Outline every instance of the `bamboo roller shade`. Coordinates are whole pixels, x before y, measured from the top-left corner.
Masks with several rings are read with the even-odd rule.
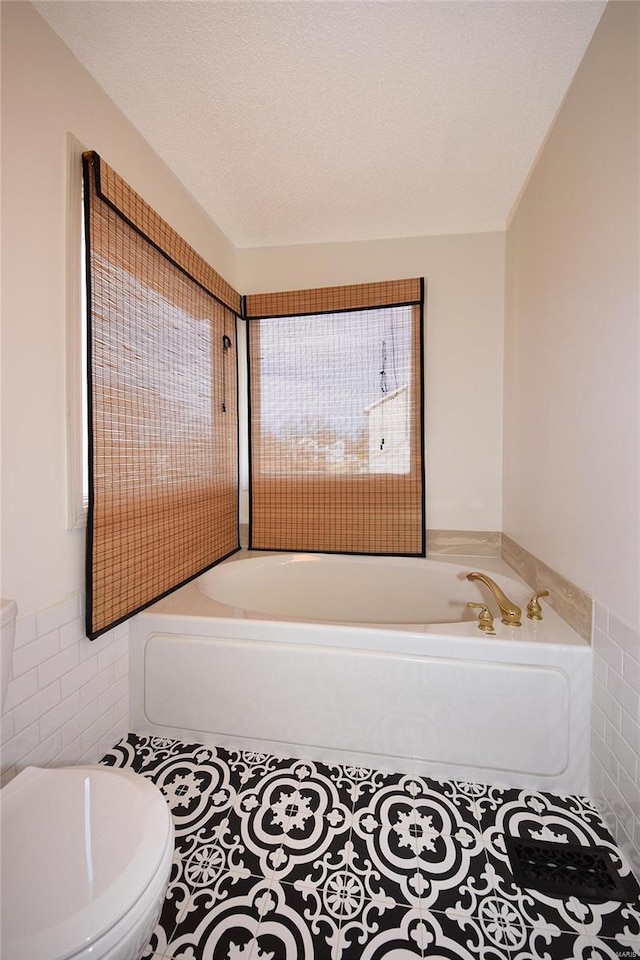
[[[423,300],[423,284],[420,278],[331,287],[315,288],[245,296],[245,317],[253,318],[281,317],[364,309],[398,305],[414,304],[419,305]]]
[[[423,283],[418,279],[352,286],[247,296],[250,403],[250,545],[253,549],[403,555],[425,555],[422,399],[422,337]]]
[[[237,378],[234,311],[239,311],[240,296],[119,178],[95,153],[83,156],[88,282],[90,411],[89,416],[89,506],[87,540],[87,633],[92,639],[238,549],[238,520]]]
[[[236,314],[241,313],[241,296],[165,221],[94,151],[85,155],[92,166],[96,195],[117,212],[178,267]]]

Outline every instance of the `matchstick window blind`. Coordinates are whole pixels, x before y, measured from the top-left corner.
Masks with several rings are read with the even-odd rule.
[[[87,634],[94,638],[238,549],[238,425],[237,416],[236,315],[240,313],[240,296],[94,152],[83,156],[85,212],[89,371],[89,504],[87,528]]]
[[[417,279],[250,296],[246,298],[249,368],[250,445],[250,545],[251,549],[423,556],[425,552],[423,423],[423,338],[424,282]]]

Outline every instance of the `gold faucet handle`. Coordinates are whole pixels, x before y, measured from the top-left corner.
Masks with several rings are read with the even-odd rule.
[[[543,619],[542,612],[542,608],[539,602],[539,598],[549,597],[549,591],[545,590],[534,595],[529,602],[527,608],[527,618],[538,621]]]
[[[486,605],[481,603],[473,602],[468,602],[467,606],[471,608],[477,608],[481,610],[478,619],[478,628],[483,631],[489,634],[495,634],[494,623],[494,618]]]

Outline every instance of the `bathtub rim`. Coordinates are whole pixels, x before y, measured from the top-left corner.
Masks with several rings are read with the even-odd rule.
[[[245,555],[235,554],[233,564],[225,563],[218,564],[193,579],[198,590],[221,607],[214,614],[249,619],[273,618],[277,620],[331,624],[345,623],[377,626],[398,626],[418,627],[460,623],[477,620],[476,614],[465,606],[465,601],[485,602],[494,608],[499,618],[498,609],[484,585],[464,583],[464,575],[476,568],[463,558],[450,557],[444,562],[438,557],[418,557],[311,553],[284,551],[269,554],[252,551]],[[361,610],[370,596],[375,607],[386,586],[384,569],[400,591],[406,590],[406,584],[397,582],[398,573],[418,580],[407,592],[407,603],[411,603],[422,594],[427,594],[426,607],[432,606],[435,614],[445,598],[463,615],[458,620],[450,614],[429,620],[418,617],[395,619],[390,615],[369,620],[361,616],[357,617],[285,611],[289,601],[285,595],[280,608],[273,601],[273,597],[287,593],[287,578],[292,574],[291,583],[308,588],[318,587],[311,600],[312,605],[317,605],[317,595],[329,594],[327,606],[333,605],[330,593],[335,583],[336,568],[340,571],[338,595],[351,578],[355,606]],[[523,607],[529,598],[526,585],[510,570],[491,570],[492,575],[505,592]],[[273,594],[264,599],[264,583],[258,583],[258,599],[253,592],[254,584],[249,578],[249,564],[255,564],[254,576],[259,580],[263,577],[272,586]],[[443,579],[448,567],[452,568],[451,592],[447,598],[442,585],[432,584],[430,578]],[[233,573],[240,567],[247,567],[242,578],[238,579]],[[348,608],[350,601],[341,596],[337,602]],[[391,592],[391,605],[398,614],[397,601]],[[224,599],[225,590],[235,599]]]
[[[522,625],[518,627],[507,626],[496,616],[494,623],[496,637],[488,637],[478,629],[476,620],[428,623],[377,623],[322,620],[263,613],[225,604],[206,596],[197,585],[197,578],[182,586],[137,614],[135,618],[155,616],[196,619],[206,622],[211,619],[224,622],[235,632],[232,624],[246,624],[249,631],[261,631],[264,624],[312,627],[322,630],[355,631],[375,634],[389,631],[395,634],[417,637],[469,638],[487,640],[493,642],[548,644],[590,648],[590,644],[576,633],[551,607],[545,604],[542,622],[527,619],[523,598],[535,592],[506,562],[499,558],[475,558],[482,562],[469,565],[471,558],[464,556],[443,557],[417,558],[416,563],[430,560],[446,566],[468,566],[493,576],[505,577],[521,586],[521,594],[515,599],[523,605]],[[224,561],[220,566],[236,562],[283,554],[243,549]],[[311,554],[310,556],[334,556],[321,554]]]

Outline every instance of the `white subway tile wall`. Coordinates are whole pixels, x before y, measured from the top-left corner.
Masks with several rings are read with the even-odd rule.
[[[630,628],[596,600],[594,614],[594,689],[592,714],[591,792],[600,805],[602,813],[618,844],[627,857],[636,875],[640,878],[640,635]]]
[[[92,642],[85,636],[81,595],[76,595],[17,622],[12,674],[1,722],[1,783],[6,783],[20,770],[29,765],[54,766],[84,762],[95,763],[127,732],[129,724],[128,679],[128,624],[122,624]]]

